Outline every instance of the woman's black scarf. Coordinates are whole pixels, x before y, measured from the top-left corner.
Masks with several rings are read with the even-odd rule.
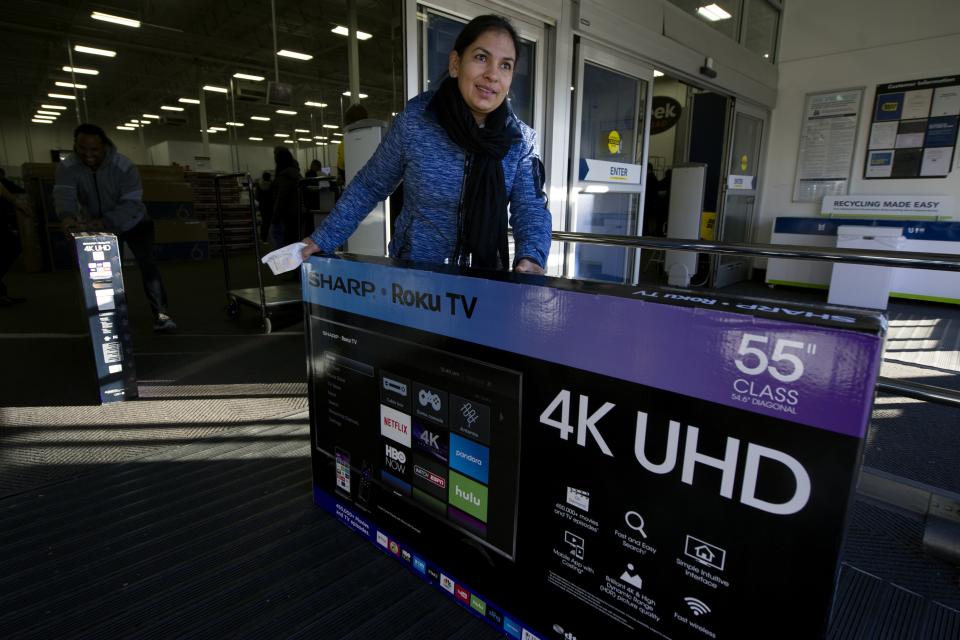
[[[453,142],[465,150],[470,160],[460,201],[458,238],[454,262],[481,268],[510,269],[507,239],[507,197],[502,162],[510,147],[520,136],[515,127],[508,127],[510,110],[505,100],[496,110],[486,115],[484,127],[479,126],[461,94],[456,79],[447,77],[441,84],[428,107],[436,113],[439,122]]]

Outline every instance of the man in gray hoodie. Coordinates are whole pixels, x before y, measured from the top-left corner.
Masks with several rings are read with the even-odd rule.
[[[167,313],[167,299],[160,273],[153,256],[155,234],[154,223],[148,216],[142,199],[143,191],[138,171],[132,161],[118,152],[101,127],[90,124],[81,124],[74,130],[74,152],[58,164],[54,189],[55,207],[66,234],[76,230],[103,230],[116,234],[121,243],[125,242],[132,251],[139,266],[145,292],[154,314],[154,330],[158,332],[174,332],[177,326]]]

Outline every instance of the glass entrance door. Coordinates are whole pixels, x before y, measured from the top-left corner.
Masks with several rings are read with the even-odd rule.
[[[653,69],[608,50],[580,42],[578,49],[574,100],[575,110],[570,172],[569,229],[583,233],[623,235],[641,235],[646,168],[648,134],[646,124],[649,118],[649,88],[653,78]],[[565,270],[567,277],[618,282],[634,282],[639,268],[639,249],[573,243],[566,249]]]
[[[722,185],[724,196],[718,228],[718,239],[722,242],[751,242],[754,228],[754,208],[757,194],[762,140],[766,115],[761,109],[738,103],[734,107],[732,134],[725,181]],[[723,287],[749,278],[752,265],[751,259],[744,256],[727,255],[717,257],[713,274],[713,287]]]

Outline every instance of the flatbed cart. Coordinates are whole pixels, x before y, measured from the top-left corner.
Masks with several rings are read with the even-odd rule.
[[[249,173],[235,173],[214,176],[214,181],[219,238],[224,271],[228,315],[232,318],[239,317],[242,305],[254,307],[259,311],[263,333],[268,334],[272,331],[271,314],[280,308],[302,305],[302,296],[299,282],[292,282],[265,286],[263,280],[259,234],[253,185],[253,181]],[[257,287],[232,289],[227,244],[225,238],[225,230],[221,189],[221,181],[242,178],[241,184],[248,192],[251,225],[250,229],[255,260],[257,279]]]

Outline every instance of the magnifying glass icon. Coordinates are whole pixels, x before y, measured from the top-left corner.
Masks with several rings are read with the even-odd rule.
[[[628,527],[639,532],[645,540],[647,536],[644,530],[645,523],[643,517],[635,511],[629,511],[625,513],[625,521]]]

